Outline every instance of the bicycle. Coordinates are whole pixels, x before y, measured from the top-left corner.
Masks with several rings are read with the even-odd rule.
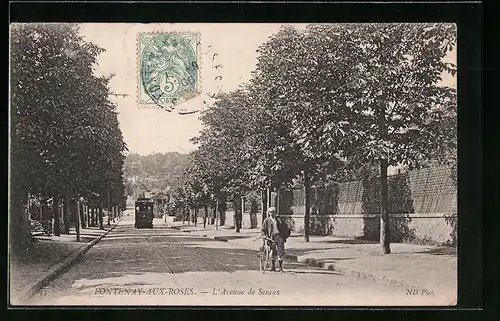
[[[260,249],[259,262],[260,272],[265,273],[265,272],[269,267],[270,257],[273,255],[271,246],[268,241],[274,243],[274,240],[271,239],[267,237],[262,237],[263,243],[262,247]]]

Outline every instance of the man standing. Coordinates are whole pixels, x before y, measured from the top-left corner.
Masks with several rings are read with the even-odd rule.
[[[275,215],[276,215],[276,207],[270,207],[267,211],[268,217],[264,220],[262,228],[262,235],[273,240],[274,242],[269,242],[272,250],[272,266],[271,271],[276,271],[275,262],[278,256],[279,267],[279,271],[283,272],[282,262],[285,255],[285,251],[284,244],[286,239],[289,235],[289,230],[287,226],[281,222],[277,222]]]

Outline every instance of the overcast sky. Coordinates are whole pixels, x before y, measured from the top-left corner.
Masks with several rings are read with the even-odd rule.
[[[140,107],[137,102],[138,71],[137,36],[139,32],[197,31],[201,37],[200,51],[201,55],[201,95],[182,103],[176,109],[199,110],[206,106],[203,101],[209,102],[208,93],[233,90],[249,79],[257,61],[256,48],[279,30],[282,24],[232,24],[224,23],[182,24],[178,23],[152,24],[108,23],[90,23],[81,25],[81,32],[85,39],[96,44],[106,50],[98,58],[99,65],[95,68],[98,75],[116,74],[110,84],[111,92],[128,94],[127,97],[110,97],[117,105],[118,117],[124,138],[131,152],[145,155],[153,153],[175,151],[183,153],[188,152],[194,148],[189,139],[196,135],[202,127],[198,113],[187,115],[180,115],[176,112],[167,112],[163,110]],[[444,79],[446,83],[455,85],[455,78]],[[455,62],[455,50],[450,55],[449,60]],[[301,28],[306,24],[288,24]],[[222,65],[221,69],[215,69],[214,65]],[[214,80],[219,74],[223,80]]]

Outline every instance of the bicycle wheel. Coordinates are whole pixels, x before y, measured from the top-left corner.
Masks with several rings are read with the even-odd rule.
[[[262,273],[265,273],[266,269],[267,271],[269,267],[269,261],[270,251],[268,247],[265,247],[263,254],[263,266]]]
[[[262,246],[260,250],[259,262],[259,266],[260,272],[264,273],[267,263],[266,257],[268,257],[268,252],[266,247],[264,246]]]

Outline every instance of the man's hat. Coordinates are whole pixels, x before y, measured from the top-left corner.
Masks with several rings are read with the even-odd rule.
[[[267,211],[268,213],[272,212],[275,213],[276,212],[276,208],[274,207],[269,207]]]

